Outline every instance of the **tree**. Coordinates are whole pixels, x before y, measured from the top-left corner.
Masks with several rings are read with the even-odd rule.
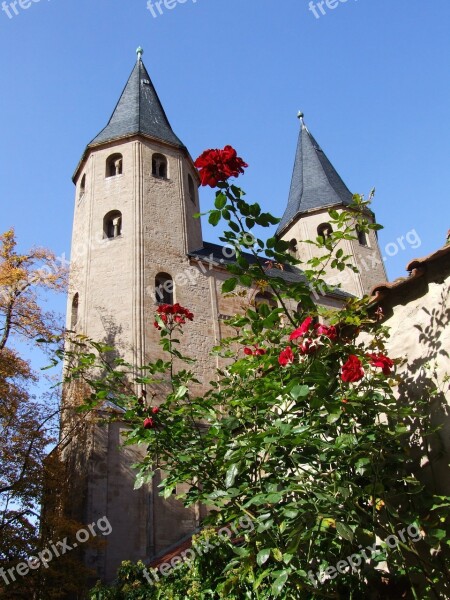
[[[268,273],[267,265],[300,264],[288,251],[290,245],[272,236],[265,242],[252,236],[255,226],[265,227],[278,221],[255,204],[246,203],[242,189],[228,183],[230,175],[237,176],[245,164],[229,149],[206,152],[199,161],[202,183],[219,187],[209,221],[215,226],[223,218],[229,227],[221,239],[235,248],[237,258],[221,291],[234,294],[238,286],[269,289],[277,298],[279,307],[250,305],[228,322],[237,332],[213,351],[228,361],[228,366],[219,370],[209,392],[198,398],[190,392],[195,377],[189,366],[193,359],[182,354],[179,338],[195,315],[180,305],[160,305],[155,315],[155,325],[161,332],[161,346],[167,358],[136,367],[121,360],[109,364],[105,358],[112,349],[84,339],[85,351],[73,370],[75,378],[89,383],[92,392],[86,401],[85,410],[97,409],[106,400],[119,404],[130,427],[126,444],[144,444],[148,451],[138,470],[136,488],[149,481],[160,468],[163,474],[162,493],[167,498],[180,483],[190,490],[180,496],[187,506],[200,501],[211,509],[207,522],[219,528],[250,518],[253,530],[242,533],[242,543],[228,542],[233,558],[216,576],[213,591],[207,581],[197,589],[197,598],[238,598],[306,600],[313,598],[436,599],[448,597],[450,581],[448,568],[449,498],[436,497],[419,482],[409,448],[416,443],[413,427],[420,421],[428,435],[433,435],[422,407],[399,403],[395,395],[395,364],[384,352],[388,332],[367,299],[350,299],[343,308],[331,312],[315,307],[310,296],[330,289],[322,278],[327,263],[340,270],[355,268],[340,246],[342,240],[355,238],[355,230],[366,231],[373,226],[364,219],[369,205],[360,195],[346,211],[330,210],[331,234],[312,241],[323,253],[302,266],[306,281],[294,284]],[[185,598],[172,592],[173,581],[161,582],[157,590],[138,581],[135,586],[111,592],[110,598]],[[132,372],[141,374],[134,381],[152,391],[169,389],[159,406],[150,406],[143,397],[125,391]],[[101,366],[102,380],[94,377]],[[245,252],[254,254],[250,262]],[[77,359],[72,351],[67,359]]]
[[[37,391],[40,380],[28,361],[20,353],[15,345],[23,342],[36,348],[38,339],[44,336],[48,338],[61,332],[61,326],[54,314],[41,308],[47,292],[60,292],[65,289],[67,281],[67,269],[64,264],[60,264],[53,253],[43,248],[35,248],[24,254],[18,253],[14,230],[11,229],[0,236],[0,567],[11,568],[21,559],[28,559],[36,549],[38,543],[39,525],[39,510],[44,478],[44,460],[50,444],[54,443],[59,409],[54,393]],[[8,585],[4,577],[0,581],[1,597],[7,597],[14,585],[14,578],[10,577]]]

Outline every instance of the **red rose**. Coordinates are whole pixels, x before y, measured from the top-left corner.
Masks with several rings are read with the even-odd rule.
[[[291,333],[290,338],[289,336],[290,341],[296,340],[300,337],[304,336],[307,332],[313,320],[312,317],[307,317],[299,327]]]
[[[338,337],[337,330],[335,326],[328,326],[321,324],[316,324],[314,328],[317,334],[318,335],[322,335],[329,338],[331,341],[335,341]]]
[[[350,355],[346,363],[342,366],[341,377],[342,381],[347,382],[355,382],[361,380],[364,376],[364,371],[362,367],[362,363],[358,357],[354,355]]]
[[[253,347],[256,349],[252,350],[251,348],[247,347],[244,348],[244,353],[248,356],[256,356],[265,355],[267,351],[261,348],[260,348],[256,345]]]
[[[372,366],[381,368],[384,375],[388,376],[391,372],[392,367],[394,366],[394,362],[389,358],[385,355],[380,353],[381,354],[369,354],[368,356],[371,360],[371,364]]]
[[[281,366],[286,366],[294,361],[294,355],[292,351],[291,347],[287,347],[286,349],[281,352],[279,356],[278,361]]]
[[[224,182],[231,177],[238,177],[248,165],[238,156],[235,149],[228,145],[223,150],[217,149],[206,150],[195,162],[195,166],[199,169],[199,173],[202,186],[216,187],[219,182]]]
[[[311,354],[317,351],[318,347],[316,342],[310,338],[306,338],[303,342],[299,347],[301,353],[307,355],[307,354]]]
[[[154,414],[154,415],[158,414],[160,409],[157,407],[153,407],[152,410],[152,414]]]
[[[154,420],[150,417],[149,417],[145,419],[143,425],[145,429],[150,429],[154,428]]]

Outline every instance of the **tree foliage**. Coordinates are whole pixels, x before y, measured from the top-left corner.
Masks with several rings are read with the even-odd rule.
[[[54,314],[41,308],[47,292],[59,292],[65,289],[67,274],[66,267],[57,263],[56,257],[50,251],[40,248],[33,249],[25,254],[18,253],[14,230],[9,230],[0,236],[0,567],[10,568],[22,559],[26,559],[33,554],[38,544],[39,522],[39,509],[44,479],[44,460],[50,444],[55,441],[56,423],[55,417],[59,414],[59,408],[54,394],[41,392],[38,400],[35,390],[39,384],[39,378],[28,361],[20,353],[18,344],[26,343],[34,347],[41,336],[52,336],[62,330]],[[0,596],[6,598],[11,594],[19,598],[17,591],[1,590],[4,581],[0,580]],[[30,592],[26,585],[24,595]]]

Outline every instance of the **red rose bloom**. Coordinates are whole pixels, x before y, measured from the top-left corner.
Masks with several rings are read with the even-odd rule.
[[[308,331],[313,320],[312,317],[307,317],[299,327],[291,333],[290,338],[289,336],[290,341],[296,340],[300,337],[304,336]]]
[[[391,372],[391,370],[394,365],[393,361],[385,355],[380,353],[381,354],[371,354],[367,356],[371,359],[371,364],[372,366],[381,368],[384,375],[388,376]]]
[[[186,323],[186,319],[192,321],[194,317],[193,313],[186,308],[182,307],[179,303],[174,304],[160,304],[157,309],[157,315],[166,326],[168,329],[173,330],[178,325],[183,325]],[[162,328],[156,320],[153,325],[159,330]]]
[[[354,355],[350,355],[347,361],[343,366],[341,372],[341,377],[342,381],[347,382],[355,382],[361,380],[364,376],[364,371],[362,367],[362,363],[358,357]]]
[[[292,351],[291,347],[287,347],[286,349],[281,352],[279,356],[278,361],[281,366],[286,366],[294,361],[294,355]]]
[[[306,338],[303,342],[299,347],[301,353],[305,355],[311,354],[317,351],[318,347],[316,342],[310,338]]]
[[[145,429],[150,429],[154,428],[154,420],[150,417],[149,417],[145,419],[143,425]]]
[[[216,187],[219,182],[225,182],[231,177],[238,177],[248,165],[238,156],[235,149],[228,145],[222,150],[218,149],[206,150],[195,162],[195,166],[199,169],[199,173],[201,181],[201,185],[205,186]]]
[[[261,348],[260,348],[256,345],[253,347],[256,349],[252,350],[251,348],[247,347],[244,348],[244,353],[248,356],[258,356],[265,355],[267,351]]]
[[[160,409],[157,407],[153,407],[152,410],[152,414],[154,414],[154,415],[158,414]]]
[[[334,326],[328,326],[321,324],[316,324],[314,328],[317,334],[318,335],[322,335],[328,338],[332,341],[336,340],[338,336],[336,327]]]

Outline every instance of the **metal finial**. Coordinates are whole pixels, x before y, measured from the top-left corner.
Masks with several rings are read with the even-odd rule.
[[[304,113],[301,111],[299,111],[297,116],[300,121],[301,127],[303,129],[307,129],[304,120]]]
[[[138,60],[141,60],[142,58],[142,54],[143,56],[144,51],[141,46],[139,46],[136,51],[138,58]]]

